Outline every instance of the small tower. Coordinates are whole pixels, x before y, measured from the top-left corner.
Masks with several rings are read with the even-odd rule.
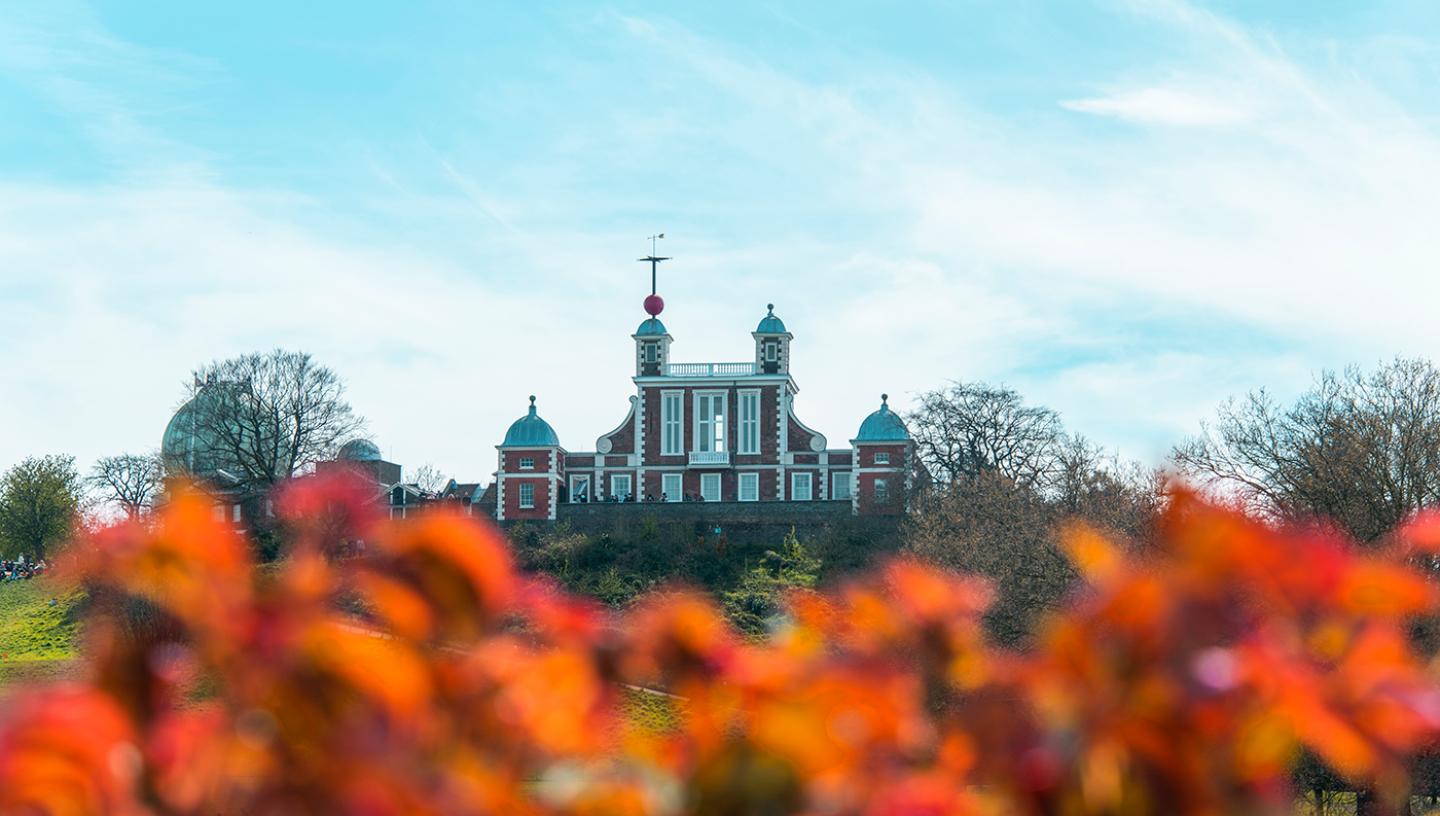
[[[636,376],[662,376],[670,359],[670,346],[673,339],[658,317],[659,308],[649,318],[642,322],[633,336],[636,344]],[[648,309],[651,305],[648,297],[646,303]],[[652,296],[658,301],[658,296]],[[663,308],[663,302],[659,305]]]
[[[554,519],[565,475],[565,453],[553,428],[537,414],[536,397],[532,395],[527,415],[514,422],[510,427],[501,445],[497,446],[499,466],[496,476],[498,490],[496,518],[500,521],[523,519]]]
[[[910,489],[914,444],[901,418],[888,408],[888,395],[882,393],[882,405],[864,420],[855,438],[851,440],[854,483],[852,494],[852,511],[859,515],[897,515],[903,512]]]
[[[767,304],[767,314],[761,321],[752,335],[755,340],[755,360],[758,371],[765,374],[789,374],[789,348],[793,335],[787,331],[783,321],[773,313],[774,304]]]
[[[658,264],[671,258],[656,255],[655,241],[664,237],[664,233],[652,237],[652,254],[639,260],[650,264],[652,276],[652,293],[643,300],[643,308],[650,317],[641,324],[633,336],[636,343],[636,376],[663,376],[669,361],[669,350],[672,338],[658,317],[666,305],[657,290],[657,276]]]

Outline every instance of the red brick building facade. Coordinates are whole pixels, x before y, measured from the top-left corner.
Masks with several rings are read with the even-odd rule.
[[[752,333],[753,359],[730,363],[671,363],[670,350],[673,339],[657,316],[664,304],[654,295],[645,302],[650,315],[632,336],[635,346],[635,389],[627,415],[615,429],[599,437],[594,451],[566,452],[552,427],[538,416],[533,395],[528,413],[512,425],[498,449],[496,516],[500,520],[554,520],[558,504],[569,502],[848,502],[856,515],[901,513],[914,469],[914,446],[903,424],[882,395],[882,406],[867,417],[847,448],[829,448],[825,436],[805,425],[794,413],[794,399],[799,390],[790,372],[792,336],[771,308]]]

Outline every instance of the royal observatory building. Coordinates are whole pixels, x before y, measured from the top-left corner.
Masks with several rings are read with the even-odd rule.
[[[671,356],[673,337],[660,318],[665,303],[653,290],[643,303],[647,315],[631,337],[634,347],[634,392],[623,420],[587,451],[568,451],[553,427],[543,419],[535,396],[531,396],[528,411],[511,425],[497,449],[495,512],[497,520],[554,520],[562,504],[606,502],[845,502],[856,515],[893,515],[902,511],[915,469],[914,445],[903,422],[881,394],[879,407],[862,420],[846,447],[831,448],[824,435],[804,424],[794,412],[794,398],[799,390],[791,373],[793,336],[771,305],[750,334],[750,355],[744,362],[673,362]],[[666,259],[650,257],[651,265]]]

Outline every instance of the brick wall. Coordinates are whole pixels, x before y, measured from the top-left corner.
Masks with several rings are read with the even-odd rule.
[[[539,520],[548,519],[549,509],[549,493],[551,484],[549,478],[533,478],[509,477],[504,480],[504,515],[507,520]],[[529,484],[534,486],[534,507],[522,509],[520,505],[521,484]]]
[[[503,460],[503,471],[512,473],[525,472],[548,473],[550,469],[550,451],[546,448],[536,450],[507,450],[502,452]],[[523,469],[520,464],[521,460],[526,458],[534,460],[534,467],[530,469]]]

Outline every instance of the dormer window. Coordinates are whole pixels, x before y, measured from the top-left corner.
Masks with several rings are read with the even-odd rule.
[[[520,469],[529,470],[533,470],[535,467],[535,459],[531,457],[524,457],[519,460],[519,465]]]

